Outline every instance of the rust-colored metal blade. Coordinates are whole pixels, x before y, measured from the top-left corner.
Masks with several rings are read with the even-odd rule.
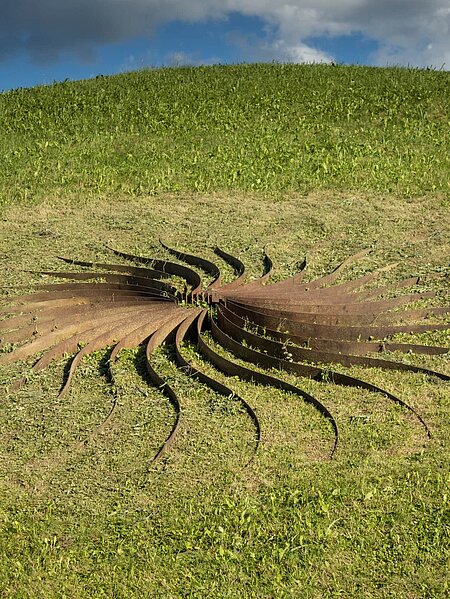
[[[232,306],[229,302],[227,305],[221,304],[220,309],[226,316],[230,320],[242,329],[248,329],[249,326],[260,335],[286,343],[292,343],[301,346],[306,346],[311,349],[327,351],[328,350],[338,353],[360,355],[385,351],[393,352],[397,351],[409,353],[414,353],[434,355],[441,355],[450,352],[450,347],[431,346],[403,343],[353,341],[326,339],[328,338],[313,338],[305,336],[293,335],[253,323],[240,316],[232,310]]]
[[[148,268],[138,267],[131,265],[100,263],[75,260],[68,258],[58,256],[59,259],[69,264],[99,270],[105,270],[115,272],[125,273],[140,277],[155,279],[166,279],[172,276],[170,273],[152,268]]]
[[[353,377],[335,372],[290,361],[263,353],[245,346],[231,338],[220,328],[212,318],[211,323],[211,331],[214,339],[224,347],[240,358],[266,368],[274,368],[288,372],[300,376],[322,381],[330,380],[341,385],[366,389],[372,392],[380,393],[387,397],[394,402],[404,407],[413,413],[421,423],[425,429],[427,436],[431,436],[430,432],[426,424],[417,411],[402,400],[396,396],[382,389],[363,380]]]
[[[202,284],[200,275],[194,270],[185,266],[167,261],[144,257],[126,253],[110,248],[109,249],[116,255],[126,259],[138,262],[142,264],[147,264],[160,271],[183,278],[191,287],[190,294],[198,294],[201,290]]]
[[[112,368],[121,350],[134,347],[143,343],[154,333],[163,326],[169,325],[173,321],[175,316],[182,315],[186,316],[186,311],[182,308],[175,308],[171,312],[165,311],[160,313],[159,318],[157,319],[152,318],[141,324],[124,336],[115,346],[110,356],[108,369],[111,380],[114,380]]]
[[[303,294],[309,294],[309,297],[344,296],[361,287],[370,283],[378,277],[381,273],[391,269],[398,264],[391,264],[355,279],[340,284],[327,287],[321,287],[322,282],[326,277],[321,278],[307,283],[299,284],[295,284],[295,277],[275,284],[266,286],[254,291],[248,292],[247,286],[242,287],[233,294],[236,298],[238,295],[243,298],[247,296],[258,297],[284,297],[292,295],[294,293],[299,297]]]
[[[93,291],[87,294],[83,292],[79,294],[70,294],[64,293],[61,297],[58,293],[58,298],[48,295],[49,299],[35,302],[26,302],[16,305],[14,304],[4,311],[6,318],[1,321],[3,323],[2,330],[9,330],[23,326],[16,327],[16,322],[20,323],[22,319],[31,319],[32,323],[35,317],[44,312],[56,311],[63,310],[67,308],[71,310],[86,307],[90,308],[95,305],[98,309],[108,306],[112,307],[125,305],[148,306],[164,302],[164,304],[173,302],[167,302],[166,298],[158,298],[143,296],[135,293],[105,294],[100,293],[98,298]]]
[[[240,260],[234,256],[226,252],[222,249],[216,246],[213,251],[227,263],[233,267],[235,274],[236,278],[231,282],[227,284],[221,284],[220,289],[222,290],[226,288],[227,290],[232,289],[238,287],[244,283],[246,278],[245,267],[244,263]],[[216,283],[215,288],[219,287]]]
[[[27,294],[13,297],[7,309],[0,311],[0,315],[6,316],[49,306],[52,301],[54,307],[65,305],[92,302],[93,298],[101,299],[101,301],[122,301],[128,298],[135,298],[139,300],[145,299],[150,302],[154,301],[163,302],[173,302],[173,300],[162,295],[149,292],[138,286],[135,287],[127,285],[116,285],[105,283],[82,283],[71,285],[63,285],[45,286],[48,292]]]
[[[70,367],[67,379],[60,393],[60,397],[66,394],[69,389],[75,371],[84,356],[94,352],[110,345],[118,339],[120,340],[123,336],[127,335],[136,328],[136,325],[141,325],[148,321],[149,315],[147,312],[141,312],[132,319],[118,320],[115,325],[99,335],[90,340],[85,346],[81,348],[72,361]],[[157,317],[153,314],[153,318]]]
[[[216,392],[226,397],[239,402],[244,408],[254,424],[256,432],[256,443],[254,453],[246,465],[249,464],[256,453],[261,439],[261,429],[259,421],[255,412],[248,402],[230,388],[209,376],[199,370],[184,358],[181,352],[181,345],[189,329],[195,325],[196,344],[198,345],[198,332],[196,322],[199,317],[205,318],[206,310],[201,311],[203,312],[198,311],[184,321],[179,327],[176,334],[175,345],[177,365],[188,375],[195,378],[212,389]]]
[[[195,266],[201,269],[212,277],[213,279],[207,287],[211,289],[216,286],[220,286],[220,280],[221,276],[220,269],[212,262],[197,256],[179,251],[169,247],[160,240],[160,243],[164,249],[182,261],[193,266]]]
[[[127,348],[131,348],[141,344],[152,334],[162,326],[171,320],[173,316],[165,314],[165,319],[156,320],[154,317],[151,321],[139,326],[123,337],[114,347],[108,359],[108,378],[111,385],[115,384],[113,369],[114,364],[121,350]],[[114,396],[111,407],[108,413],[101,423],[96,427],[82,443],[82,445],[86,445],[112,422],[118,408],[117,396]]]
[[[252,323],[304,338],[322,338],[351,341],[370,341],[374,339],[383,339],[388,336],[400,333],[418,333],[433,330],[444,330],[448,329],[448,324],[436,324],[431,326],[427,324],[370,326],[354,326],[326,325],[297,322],[295,320],[280,316],[279,317],[266,314],[252,308],[227,301],[227,306],[231,306],[235,313]]]
[[[32,311],[22,315],[11,317],[0,322],[0,331],[9,331],[0,336],[0,341],[5,342],[13,343],[40,335],[60,327],[63,322],[74,319],[83,320],[91,318],[98,315],[100,311],[105,315],[123,309],[149,307],[149,303],[144,300],[139,302],[134,300],[130,301],[112,302],[94,302],[83,304],[66,305],[58,307],[53,306]],[[158,303],[154,302],[152,308]]]
[[[38,338],[56,331],[61,334],[65,331],[74,330],[78,327],[82,327],[86,324],[91,327],[100,318],[106,322],[116,319],[122,315],[132,317],[140,311],[144,310],[150,314],[150,308],[142,304],[135,305],[123,304],[121,305],[107,306],[105,307],[97,305],[83,312],[66,307],[63,312],[59,312],[59,316],[54,313],[50,313],[46,319],[40,319],[36,316],[31,325],[4,334],[1,339],[2,343],[16,343],[30,339],[36,340]],[[151,309],[156,309],[154,304]]]
[[[354,254],[343,261],[330,273],[312,281],[306,284],[309,290],[316,289],[330,285],[335,282],[347,267],[366,256],[370,251],[368,248]],[[270,286],[270,288],[276,286],[278,291],[292,283],[300,283],[300,278],[297,274],[289,280],[280,282]],[[301,272],[304,273],[304,268],[306,268],[306,258],[304,262],[304,267]]]
[[[100,282],[96,283],[74,283],[35,284],[34,289],[46,291],[54,293],[56,298],[59,292],[63,293],[68,291],[75,292],[79,290],[83,291],[85,293],[90,290],[94,290],[99,294],[103,291],[109,292],[110,291],[119,292],[123,291],[130,292],[135,292],[147,296],[152,296],[164,299],[167,298],[167,294],[161,293],[158,289],[137,284],[127,283],[104,283]],[[43,294],[35,294],[38,295],[45,295]],[[29,301],[32,301],[31,296]]]
[[[325,364],[330,364],[334,363],[349,366],[355,365],[395,370],[409,371],[434,376],[442,380],[450,381],[450,377],[442,373],[435,371],[400,362],[362,356],[357,356],[329,351],[302,348],[292,345],[288,345],[248,331],[240,327],[227,318],[223,308],[218,306],[218,324],[221,330],[238,342],[242,343],[243,341],[251,347],[255,347],[272,357],[287,360],[291,359],[295,362],[317,362]]]
[[[229,376],[236,376],[245,380],[267,386],[278,388],[301,397],[306,402],[314,406],[330,423],[333,429],[334,435],[334,442],[330,454],[330,458],[333,456],[337,448],[338,440],[338,428],[335,420],[328,408],[313,396],[299,388],[279,378],[256,371],[242,366],[225,358],[216,352],[206,343],[201,334],[206,314],[204,313],[199,316],[197,323],[198,341],[198,347],[201,353],[219,370]]]
[[[151,359],[154,352],[177,328],[180,323],[186,318],[190,318],[185,313],[173,321],[162,326],[153,334],[148,343],[146,349],[146,360],[147,370],[151,380],[170,400],[175,410],[176,414],[175,422],[169,435],[153,459],[153,461],[157,461],[164,455],[174,442],[180,425],[181,405],[177,395],[173,389],[156,371],[152,365]]]
[[[84,281],[91,280],[98,277],[108,283],[116,283],[141,287],[146,290],[157,293],[162,292],[163,297],[171,297],[174,301],[177,293],[176,288],[168,284],[152,278],[133,275],[111,273],[87,272],[81,272],[60,271],[56,272],[50,271],[39,271],[41,274],[58,278],[70,279]]]
[[[264,284],[269,280],[273,273],[273,262],[264,248],[263,259],[263,273],[260,277],[249,282],[235,290],[231,290],[231,298],[235,295],[240,296],[241,294],[245,294],[256,295],[261,292],[261,289],[265,289]],[[228,297],[228,291],[227,294]]]
[[[437,297],[435,292],[430,291],[428,292],[415,293],[393,298],[364,302],[354,301],[353,296],[339,296],[335,298],[325,297],[316,297],[305,294],[301,297],[295,297],[280,299],[254,298],[244,300],[240,299],[229,298],[229,301],[253,306],[259,309],[276,310],[280,312],[288,312],[293,315],[295,312],[319,314],[322,313],[328,314],[331,312],[335,314],[361,314],[368,313],[375,315],[422,300]]]
[[[384,322],[388,324],[396,320],[416,322],[419,318],[423,318],[432,315],[441,315],[450,312],[450,307],[434,307],[417,310],[408,310],[392,312],[394,308],[402,307],[414,302],[416,298],[404,297],[376,302],[369,302],[365,305],[359,304],[303,304],[299,306],[291,306],[291,310],[283,309],[283,305],[275,304],[244,303],[231,300],[227,303],[231,305],[239,304],[243,309],[254,309],[261,313],[284,320],[308,323],[330,325],[347,325],[351,326]]]
[[[57,328],[35,338],[30,342],[15,349],[11,352],[0,355],[0,364],[6,364],[18,360],[23,360],[39,352],[47,349],[58,342],[68,338],[75,334],[79,336],[81,341],[84,334],[88,331],[97,327],[105,325],[106,327],[111,326],[111,317],[108,313],[105,317],[98,313],[97,316],[83,321],[74,321],[70,318],[61,329]],[[135,319],[141,315],[149,316],[148,308],[142,307],[135,310],[122,309],[116,316],[117,320],[124,319],[131,316]]]

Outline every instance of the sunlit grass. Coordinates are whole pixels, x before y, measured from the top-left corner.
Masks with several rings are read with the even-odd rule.
[[[255,441],[253,424],[237,402],[217,395],[173,367],[170,348],[156,355],[156,366],[179,392],[183,412],[180,434],[161,464],[150,461],[173,424],[174,410],[163,394],[147,383],[140,350],[124,350],[115,366],[115,387],[108,386],[104,374],[107,350],[84,359],[68,396],[58,399],[64,366],[61,361],[35,377],[19,392],[10,392],[10,382],[29,371],[31,362],[0,368],[0,597],[256,597],[353,597],[444,597],[448,596],[450,395],[447,383],[416,374],[356,367],[346,371],[396,393],[421,413],[434,434],[428,442],[415,417],[380,395],[284,375],[287,380],[316,395],[335,415],[342,435],[334,461],[327,460],[333,434],[325,418],[296,396],[222,376],[187,344],[183,354],[245,398],[258,414],[262,429],[261,447],[248,467]],[[57,255],[101,262],[116,261],[105,245],[138,254],[164,257],[157,240],[220,262],[211,250],[215,243],[244,260],[251,277],[261,273],[264,245],[275,263],[275,280],[291,275],[310,248],[307,279],[330,271],[345,257],[365,247],[373,252],[342,276],[348,279],[389,263],[399,263],[378,281],[447,271],[449,250],[449,74],[431,71],[321,66],[244,65],[233,67],[166,69],[0,94],[0,177],[2,286],[28,285],[44,280],[35,270],[61,268]],[[448,356],[406,356],[406,361],[449,373]],[[449,332],[414,336],[415,342],[449,345]],[[108,427],[97,429],[115,401],[118,406]],[[447,281],[428,284],[445,295]]]
[[[81,82],[68,82],[27,90],[18,90],[0,94],[0,203],[21,200],[39,200],[49,193],[118,194],[138,196],[170,191],[207,191],[228,189],[307,192],[314,189],[325,189],[388,192],[404,196],[449,191],[450,141],[450,81],[448,72],[398,68],[383,69],[321,65],[280,65],[272,64],[150,70]]]

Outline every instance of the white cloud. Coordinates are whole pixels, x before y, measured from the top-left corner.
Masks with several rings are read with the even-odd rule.
[[[190,54],[180,51],[170,52],[166,57],[166,59],[170,65],[179,66],[184,66],[195,65],[196,63],[195,59]]]
[[[384,46],[373,55],[373,64],[380,66],[393,65],[406,65],[448,70],[450,69],[450,47],[446,44],[430,43],[423,47],[400,48],[396,47]]]
[[[333,57],[327,53],[301,42],[293,45],[287,44],[284,40],[278,39],[268,44],[263,43],[254,49],[254,54],[259,55],[261,59],[295,63],[330,63],[334,61]]]
[[[101,44],[120,42],[138,36],[150,36],[159,25],[173,20],[195,22],[226,18],[233,12],[262,19],[266,26],[266,33],[253,40],[253,53],[262,58],[271,54],[273,59],[299,61],[328,61],[332,58],[318,48],[312,47],[308,40],[313,37],[345,35],[358,33],[378,42],[379,50],[373,59],[376,64],[393,63],[441,66],[443,62],[450,63],[450,11],[449,0],[178,0],[39,0],[3,0],[0,23],[0,59],[25,49],[37,60],[55,60],[61,52],[68,51],[86,55]]]
[[[301,44],[286,47],[285,53],[289,61],[300,63],[330,63],[334,61],[333,57],[327,53],[302,43]],[[281,42],[278,42],[277,45],[280,46]]]
[[[379,50],[373,58],[375,64],[405,64],[440,67],[444,61],[449,69],[450,37],[450,11],[449,0],[294,0],[286,2],[274,0],[230,0],[227,4],[246,14],[259,16],[265,20],[275,29],[283,43],[283,49],[291,48],[293,53],[312,37],[347,35],[358,33],[379,43]]]
[[[165,58],[165,63],[171,66],[191,66],[218,64],[221,60],[217,57],[202,58],[190,53],[188,53],[181,51],[175,51],[167,54]]]

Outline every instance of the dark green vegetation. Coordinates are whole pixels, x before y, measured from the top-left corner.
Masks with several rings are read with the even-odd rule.
[[[107,352],[85,359],[68,396],[57,399],[65,367],[59,362],[13,394],[8,385],[17,375],[29,372],[31,362],[0,369],[0,596],[11,597],[406,597],[448,597],[449,538],[450,534],[449,490],[450,396],[448,384],[417,374],[353,368],[346,370],[400,395],[423,415],[434,436],[429,442],[415,418],[380,395],[282,375],[318,397],[336,415],[342,436],[335,460],[327,461],[333,432],[314,409],[288,394],[231,379],[227,382],[256,409],[264,432],[260,450],[251,466],[245,466],[255,442],[252,424],[236,403],[222,399],[174,369],[169,350],[159,352],[157,366],[179,393],[183,408],[183,427],[175,445],[160,464],[150,461],[173,423],[173,410],[163,395],[144,381],[139,351],[123,352],[117,365],[117,386],[111,390],[102,376]],[[225,68],[160,70],[0,95],[1,142],[1,201],[0,262],[4,286],[45,280],[26,270],[61,268],[55,256],[66,255],[99,262],[112,260],[104,243],[135,253],[163,256],[156,239],[212,259],[215,242],[239,256],[257,276],[266,242],[280,278],[290,274],[312,245],[311,278],[330,269],[347,256],[369,245],[374,253],[348,270],[348,279],[390,262],[399,262],[379,283],[410,275],[447,271],[449,250],[449,74],[411,70],[328,67],[245,66]],[[449,374],[448,356],[398,356],[399,358]],[[120,407],[109,426],[93,435],[115,397]],[[411,338],[421,343],[450,344],[449,332]],[[214,370],[187,345],[184,353],[210,373]]]
[[[233,189],[270,191],[328,189],[389,192],[405,196],[434,192],[448,192],[450,163],[450,76],[448,72],[354,67],[258,65],[250,66],[162,69],[76,83],[69,82],[30,90],[21,90],[0,94],[0,201],[40,199],[49,194],[81,193],[90,195],[120,193],[142,196],[161,191],[203,191]]]

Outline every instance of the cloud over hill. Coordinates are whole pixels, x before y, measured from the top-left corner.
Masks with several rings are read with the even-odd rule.
[[[328,61],[334,58],[320,48],[319,38],[349,35],[357,33],[377,42],[379,49],[372,58],[374,64],[397,63],[439,67],[444,63],[450,64],[450,8],[448,0],[333,0],[254,0],[39,0],[3,0],[0,24],[0,60],[25,52],[38,62],[51,62],[57,60],[62,53],[67,52],[88,60],[94,56],[96,48],[105,44],[118,43],[137,37],[151,36],[160,25],[174,21],[189,22],[207,22],[211,20],[225,20],[233,13],[260,18],[263,26],[253,50],[254,58],[285,60],[296,62]]]

